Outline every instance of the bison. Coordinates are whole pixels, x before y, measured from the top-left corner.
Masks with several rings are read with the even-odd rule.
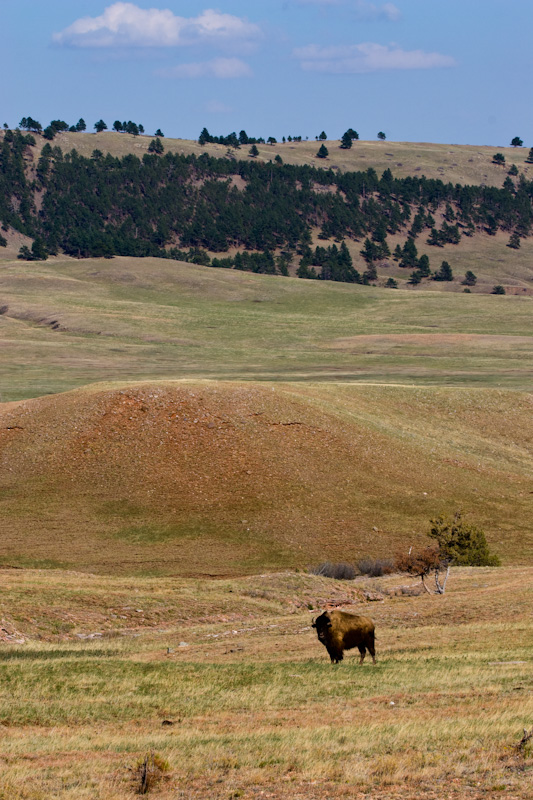
[[[367,649],[372,657],[374,665],[376,663],[374,643],[375,639],[374,624],[368,617],[359,616],[336,609],[323,612],[313,623],[312,627],[316,628],[318,639],[326,647],[332,663],[339,663],[343,658],[343,651],[358,647],[360,654],[360,664],[363,663]]]

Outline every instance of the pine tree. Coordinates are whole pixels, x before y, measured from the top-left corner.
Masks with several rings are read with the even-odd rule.
[[[427,255],[423,254],[418,261],[418,271],[421,277],[429,277],[431,274],[429,257]]]
[[[352,147],[352,143],[353,141],[347,130],[343,135],[341,141],[340,148],[343,149],[351,149]]]
[[[257,157],[259,155],[259,151],[256,145],[254,143],[249,150],[249,155],[253,158]]]
[[[152,139],[148,148],[148,153],[161,154],[164,152],[164,147],[160,139],[156,138],[157,139]]]
[[[329,153],[329,152],[327,148],[324,144],[322,144],[318,151],[316,155],[317,158],[324,159],[328,157]]]
[[[453,273],[451,267],[447,261],[443,261],[439,270],[439,271],[434,274],[433,279],[437,281],[453,281]]]
[[[523,145],[523,140],[519,137],[517,136],[512,139],[511,144],[512,147],[522,147]]]
[[[406,241],[402,250],[402,257],[399,266],[402,267],[410,267],[412,268],[417,266],[418,254],[416,246],[412,238],[408,238]]]
[[[507,246],[512,249],[519,249],[520,247],[520,238],[517,232],[516,231],[511,234],[510,239]]]
[[[465,277],[463,281],[462,280],[462,285],[469,286],[475,286],[477,281],[477,277],[472,271],[468,270],[465,274]]]
[[[97,133],[107,130],[107,124],[101,119],[95,123],[94,127]]]
[[[386,134],[382,131],[380,131],[379,133],[378,131],[377,138],[380,140],[384,141],[386,138]]]

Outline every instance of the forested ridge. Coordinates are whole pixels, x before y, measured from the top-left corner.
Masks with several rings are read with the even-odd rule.
[[[445,243],[457,244],[462,237],[480,233],[490,236],[502,229],[517,239],[531,235],[533,226],[533,182],[522,176],[506,179],[503,188],[461,185],[420,177],[395,178],[388,168],[379,176],[374,169],[343,173],[330,169],[230,158],[174,154],[115,157],[95,150],[90,158],[46,144],[35,162],[31,148],[34,138],[19,131],[6,131],[0,146],[0,223],[5,231],[12,228],[34,239],[34,247],[25,254],[31,257],[62,253],[77,257],[128,256],[161,256],[255,271],[287,274],[287,263],[298,263],[300,276],[356,282],[362,280],[342,243],[344,239],[360,240],[362,255],[372,275],[372,264],[391,255],[386,235],[405,234],[405,245],[393,254],[402,266],[417,268],[416,239],[438,248]],[[334,240],[341,246],[310,248],[313,229],[325,240]],[[224,255],[231,248],[234,256]]]

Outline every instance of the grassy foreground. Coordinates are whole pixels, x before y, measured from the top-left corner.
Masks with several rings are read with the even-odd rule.
[[[404,576],[340,583],[296,572],[212,582],[113,578],[61,572],[2,570],[2,643],[0,662],[1,797],[29,800],[101,798],[119,800],[132,797],[138,785],[135,763],[152,749],[169,763],[169,772],[152,794],[157,797],[386,798],[530,798],[533,764],[532,746],[516,751],[524,727],[533,725],[530,612],[533,602],[532,568],[464,569],[453,570],[445,596],[409,595],[399,588],[414,581]],[[352,652],[339,667],[333,667],[310,627],[312,615],[328,601],[371,616],[377,624],[378,665],[359,666]],[[382,602],[364,601],[368,590]]]

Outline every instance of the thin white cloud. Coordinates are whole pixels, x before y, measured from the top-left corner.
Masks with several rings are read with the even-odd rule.
[[[455,66],[456,62],[452,57],[438,53],[419,50],[406,51],[394,44],[387,46],[369,42],[355,45],[350,45],[323,47],[315,44],[295,49],[293,53],[294,57],[300,61],[301,68],[306,71],[340,74],[347,74],[364,73],[387,70],[403,70],[426,69]]]
[[[104,10],[103,14],[97,17],[85,17],[77,20],[64,30],[53,35],[53,41],[57,44],[85,48],[138,47],[172,47],[202,43],[222,43],[234,40],[249,40],[257,37],[260,32],[258,26],[242,18],[210,9],[201,12],[197,17],[189,18],[177,16],[167,9],[142,9],[130,2],[116,2]]]
[[[368,19],[384,19],[390,21],[396,21],[400,19],[401,13],[399,9],[392,3],[387,3],[380,5],[364,0],[360,0],[356,4],[356,11],[361,18]]]
[[[382,4],[373,3],[368,0],[297,0],[298,4],[303,5],[337,6],[342,5],[350,5],[356,13],[359,18],[364,20],[381,19],[391,21],[397,21],[401,16],[401,12],[394,4],[389,2]]]
[[[190,79],[207,77],[221,79],[249,77],[253,74],[250,68],[244,61],[237,58],[216,58],[208,61],[186,63],[170,68],[157,71],[157,75],[168,78],[175,78]]]
[[[228,105],[216,100],[212,100],[207,103],[205,107],[206,111],[210,113],[217,114],[224,114],[231,113],[234,109]]]

